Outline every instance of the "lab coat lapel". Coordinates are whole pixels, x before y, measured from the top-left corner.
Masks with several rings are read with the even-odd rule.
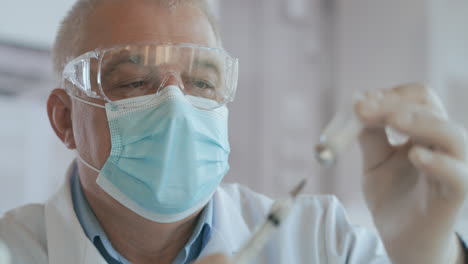
[[[73,162],[67,172],[66,180],[59,190],[45,205],[45,212],[49,263],[54,264],[75,264],[92,263],[103,264],[107,263],[102,257],[95,247],[86,236],[80,224],[74,211],[71,196],[70,184],[69,184],[73,166]]]
[[[72,172],[73,164],[68,168],[66,180],[59,190],[45,205],[45,213],[48,243],[48,251],[49,263],[54,264],[82,264],[86,263],[105,264],[107,263],[87,237],[80,224],[74,211],[73,206],[69,181]],[[240,207],[239,197],[228,193],[220,186],[213,197],[214,215],[212,231],[210,240],[205,247],[199,256],[201,257],[221,252],[229,256],[233,256],[251,235],[251,227],[245,222],[245,218]]]
[[[246,240],[250,237],[251,231],[244,219],[243,215],[239,206],[240,202],[238,201],[234,201],[232,196],[227,193],[222,187],[219,187],[213,198],[214,214],[213,224],[211,232],[211,238],[200,255],[201,257],[217,253],[223,253],[229,256],[233,256],[240,248]]]

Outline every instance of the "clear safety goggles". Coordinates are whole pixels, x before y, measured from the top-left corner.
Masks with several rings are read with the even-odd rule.
[[[212,109],[220,107],[233,100],[237,86],[238,72],[238,60],[220,48],[211,48],[187,44],[152,44],[135,44],[119,46],[106,49],[97,49],[84,54],[67,63],[63,72],[63,84],[68,93],[81,98],[86,97],[105,100],[110,103],[121,100],[153,94],[157,95],[167,84],[171,78],[176,80],[179,87],[194,106],[205,109]],[[138,100],[143,105],[145,100]]]

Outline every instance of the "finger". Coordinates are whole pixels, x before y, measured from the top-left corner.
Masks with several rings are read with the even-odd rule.
[[[394,95],[387,95],[386,97],[372,98],[370,104],[371,108],[369,108],[369,101],[365,101],[358,105],[357,109],[360,114],[362,121],[369,127],[380,127],[389,126],[411,137],[412,141],[436,147],[452,155],[461,160],[465,160],[467,155],[466,152],[466,135],[465,131],[462,127],[448,121],[442,117],[443,113],[441,113],[428,106],[414,104],[398,97]]]
[[[447,113],[445,108],[443,105],[442,101],[435,91],[424,85],[415,83],[408,83],[410,84],[405,84],[394,87],[390,89],[384,89],[383,91],[385,95],[395,95],[401,98],[405,98],[408,102],[409,101],[413,102],[417,104],[426,105],[431,107],[435,110],[441,113],[443,117],[447,117]]]
[[[391,100],[396,101],[403,101],[407,102],[411,104],[420,105],[425,105],[431,108],[434,112],[439,113],[442,118],[447,118],[447,114],[441,100],[434,91],[421,85],[415,84],[408,84],[399,86],[389,89],[382,89],[370,91],[365,92],[363,95],[358,96],[359,100],[357,102],[357,109],[362,108],[361,104],[365,103],[366,111],[371,111],[383,101]]]
[[[365,126],[359,137],[360,147],[363,159],[363,165],[366,170],[372,169],[378,166],[380,163],[388,158],[394,150],[392,146],[388,143],[386,134],[381,125],[374,125],[374,123],[369,124],[366,119],[369,112],[373,112],[378,110],[380,102],[384,96],[384,92],[381,90],[367,92],[359,98],[354,107],[354,110],[358,117],[365,125]]]
[[[466,133],[462,127],[440,117],[425,107],[412,105],[402,105],[386,113],[383,113],[383,119],[387,120],[386,124],[409,136],[413,142],[436,148],[445,152],[460,160],[466,160]]]
[[[391,157],[395,149],[388,142],[386,134],[384,130],[379,128],[365,128],[359,136],[360,148],[363,159],[363,166],[366,171],[371,170],[377,167],[384,161]]]
[[[390,157],[400,148],[406,148],[407,146],[400,146],[397,148],[389,144],[387,136],[384,130],[386,120],[376,112],[382,111],[382,101],[391,106],[383,110],[392,110],[392,107],[402,102],[415,105],[425,105],[432,109],[431,111],[435,112],[444,117],[446,116],[445,110],[442,105],[440,99],[436,96],[434,92],[419,84],[406,84],[389,89],[384,89],[369,91],[358,97],[359,99],[355,105],[355,111],[360,120],[365,124],[365,126],[360,136],[360,145],[364,161],[364,165],[367,169],[376,167]]]
[[[444,183],[440,186],[446,186],[446,193],[447,197],[455,197],[464,200],[468,189],[468,170],[466,162],[461,161],[454,159],[443,153],[431,150],[421,146],[413,146],[409,152],[409,158],[415,167],[432,179],[442,183]]]
[[[393,93],[389,93],[385,94],[384,93],[374,92],[365,97],[363,97],[357,102],[355,106],[355,110],[362,122],[369,127],[383,127],[386,123],[387,112],[393,112],[399,109],[408,105],[412,105],[417,106],[424,107],[435,115],[441,117],[439,118],[444,118],[444,113],[440,111],[431,105],[423,104],[414,101],[414,99],[406,98],[399,95]]]
[[[374,91],[366,94],[355,104],[355,111],[361,122],[365,125],[360,137],[360,146],[363,157],[363,165],[366,170],[371,170],[377,167],[393,156],[399,148],[392,146],[389,142],[384,128],[386,124],[385,114],[392,109],[391,106],[400,102],[401,98],[399,96],[391,94],[386,94],[382,91]],[[402,149],[407,146],[401,146]]]

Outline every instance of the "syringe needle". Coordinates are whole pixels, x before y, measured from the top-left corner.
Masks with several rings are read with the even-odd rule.
[[[275,201],[271,207],[269,212],[264,222],[257,227],[252,236],[239,251],[234,258],[234,264],[248,264],[257,256],[271,237],[281,225],[289,214],[293,206],[295,198],[303,189],[306,183],[306,179],[304,179],[290,191],[290,195],[282,199]]]
[[[291,195],[293,199],[296,198],[296,197],[303,189],[306,184],[307,180],[305,179],[304,179],[299,182],[299,183],[294,189],[290,191],[290,195]]]

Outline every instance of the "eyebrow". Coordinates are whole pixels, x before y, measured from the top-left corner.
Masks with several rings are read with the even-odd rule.
[[[132,60],[132,59],[136,58],[138,61],[141,60],[141,56],[139,55],[130,55],[126,56],[124,55],[120,55],[122,56],[117,56],[113,58],[108,62],[106,62],[104,66],[105,68],[105,73],[109,73],[113,71],[118,65],[126,63],[132,63],[137,65],[139,63]]]
[[[121,64],[130,63],[136,64],[137,65],[138,63],[131,59],[136,58],[141,61],[141,56],[139,55],[133,55],[127,56],[123,55],[121,56],[115,56],[117,57],[111,59],[110,61],[105,63],[105,73],[110,73],[115,70],[115,68]],[[213,71],[218,75],[220,75],[220,68],[216,62],[210,59],[205,58],[199,59],[200,58],[195,58],[192,64],[194,66],[202,67]]]
[[[193,65],[198,66],[200,66],[205,68],[210,69],[216,72],[218,76],[219,74],[220,76],[220,70],[216,62],[211,61],[213,60],[205,59],[194,59]]]

